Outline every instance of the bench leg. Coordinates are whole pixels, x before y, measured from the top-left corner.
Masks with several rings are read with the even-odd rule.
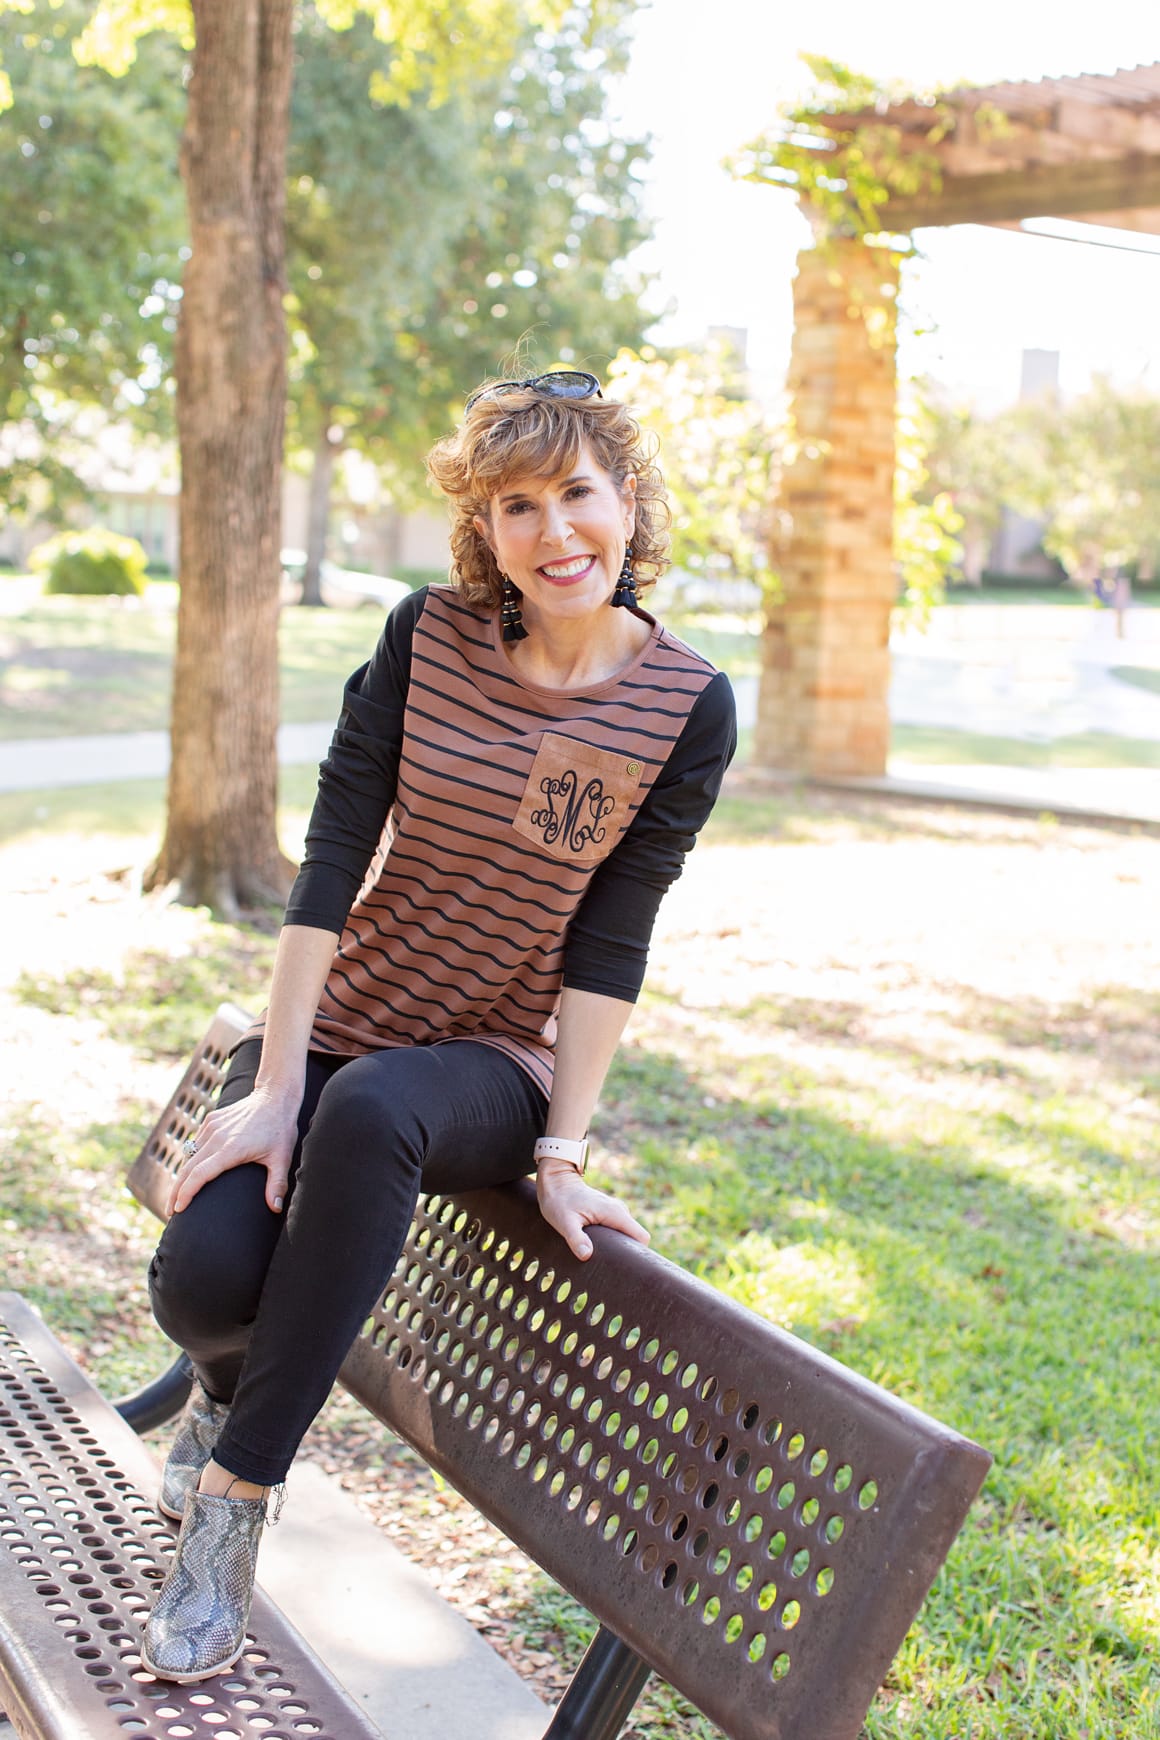
[[[184,1406],[193,1385],[193,1367],[183,1352],[162,1375],[133,1394],[119,1400],[114,1404],[118,1413],[140,1435],[175,1418]]]
[[[613,1633],[602,1626],[593,1639],[544,1736],[544,1740],[616,1740],[651,1673],[649,1665]]]

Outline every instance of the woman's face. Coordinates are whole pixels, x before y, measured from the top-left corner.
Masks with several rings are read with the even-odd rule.
[[[605,607],[618,580],[634,522],[635,478],[629,475],[622,490],[584,444],[569,474],[553,478],[530,476],[510,480],[489,503],[489,519],[475,518],[476,529],[491,547],[500,570],[523,595],[523,612],[528,617],[576,619]]]

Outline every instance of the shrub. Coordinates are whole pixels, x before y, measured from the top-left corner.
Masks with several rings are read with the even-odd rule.
[[[140,595],[145,591],[147,560],[146,553],[137,541],[100,528],[91,528],[83,531],[62,533],[37,546],[29,557],[29,568],[45,576],[43,589],[46,594],[118,595]]]

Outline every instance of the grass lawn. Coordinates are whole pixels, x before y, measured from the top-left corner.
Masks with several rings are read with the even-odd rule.
[[[177,589],[171,584],[153,584],[144,601],[30,596],[20,611],[0,613],[0,741],[163,729],[168,727]],[[371,654],[382,624],[378,607],[310,609],[288,604],[283,610],[280,623],[282,718],[291,724],[336,718],[346,677]],[[757,639],[740,624],[722,629],[715,618],[666,618],[676,633],[689,640],[734,676],[757,674],[759,663]],[[0,578],[0,601],[4,585],[15,583]]]
[[[732,1296],[987,1445],[997,1459],[991,1478],[870,1714],[865,1740],[1113,1740],[1160,1735],[1160,1393],[1155,1370],[1160,1310],[1160,943],[1154,922],[1160,841],[1039,821],[815,796],[770,796],[737,781],[664,908],[647,989],[607,1086],[596,1125],[598,1178],[622,1193],[651,1228],[656,1247]],[[134,892],[160,802],[108,806],[102,836],[87,840],[89,794],[50,794],[56,809],[0,853],[8,911],[0,952],[0,1064],[11,1087],[0,1189],[0,1262],[112,1393],[158,1367],[164,1350],[145,1308],[140,1276],[155,1229],[121,1192],[121,1175],[211,1006],[225,993],[253,1007],[261,1000],[273,939]],[[411,1457],[336,1398],[306,1446],[545,1695],[554,1698],[589,1635],[586,1616]],[[652,1688],[630,1730],[640,1740],[712,1740],[717,1731],[663,1688]],[[301,807],[287,817],[286,839],[301,831]]]
[[[1153,693],[1160,694],[1160,670],[1144,666],[1119,666],[1112,668],[1111,675],[1129,685]]]
[[[1029,767],[1102,768],[1160,768],[1160,740],[1131,738],[1104,732],[1086,731],[1039,741],[938,727],[894,723],[891,733],[891,753],[910,761],[935,765],[991,765]],[[1160,671],[1146,674],[1160,679]]]
[[[99,599],[36,598],[17,614],[0,615],[0,738],[9,740],[82,734],[164,729],[168,724],[173,646],[176,623],[174,586],[154,585],[143,602]],[[281,670],[284,720],[296,723],[337,717],[345,677],[370,655],[382,624],[377,608],[311,610],[288,605],[281,615]]]
[[[947,587],[945,602],[957,605],[1049,604],[1075,607],[1096,608],[1091,587],[1066,584],[997,585],[985,583],[981,586],[953,585]],[[1133,593],[1132,608],[1149,608],[1160,604],[1160,594],[1154,586],[1143,588],[1137,586]]]

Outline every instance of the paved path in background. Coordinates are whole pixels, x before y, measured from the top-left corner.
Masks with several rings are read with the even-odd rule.
[[[168,731],[151,731],[90,736],[48,738],[0,743],[0,792],[109,783],[114,781],[164,777],[169,769],[170,748]],[[278,735],[279,762],[285,765],[318,763],[327,750],[333,728],[333,721],[281,726]]]

